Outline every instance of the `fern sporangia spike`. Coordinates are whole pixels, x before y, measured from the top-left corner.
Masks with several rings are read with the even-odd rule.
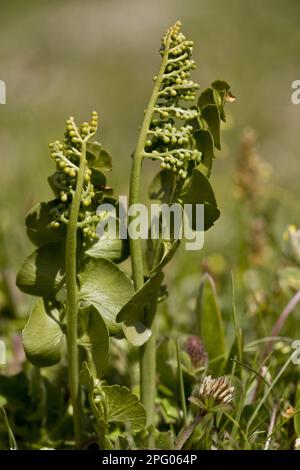
[[[136,149],[134,153],[131,175],[129,204],[132,206],[140,202],[141,172],[143,159],[148,158],[160,161],[162,168],[173,170],[177,180],[184,181],[188,175],[188,170],[197,165],[201,158],[201,152],[197,149],[193,136],[193,128],[189,121],[197,119],[199,113],[198,109],[185,106],[181,103],[194,101],[198,85],[190,79],[190,73],[195,68],[195,64],[191,57],[193,45],[192,41],[188,41],[180,31],[181,23],[177,22],[174,26],[169,29],[163,37],[160,50],[162,59],[158,75],[154,77],[154,86],[139,134]],[[147,425],[153,424],[154,406],[155,399],[156,351],[155,326],[153,322],[155,307],[149,310],[144,311],[144,324],[153,331],[150,340],[141,348],[140,357],[140,376],[141,398],[147,412]],[[136,291],[144,286],[144,273],[142,244],[140,239],[130,239],[130,245],[133,281]],[[129,217],[129,224],[133,218],[133,217]]]
[[[60,201],[51,211],[53,218],[51,225],[52,228],[59,228],[62,223],[68,225],[70,217],[71,204],[74,196],[78,180],[82,147],[94,136],[97,131],[98,123],[98,116],[96,111],[94,111],[90,122],[85,122],[78,126],[75,122],[74,118],[70,117],[66,122],[66,129],[63,142],[57,141],[49,144],[51,155],[56,163],[56,172],[49,178],[49,182]],[[101,201],[102,192],[97,191],[92,181],[92,169],[88,168],[88,163],[86,160],[83,174],[83,178],[80,196],[80,208],[78,216],[77,226],[82,229],[83,236],[91,241],[97,239],[96,228],[104,213],[100,216],[96,214],[96,209]]]
[[[193,42],[186,39],[180,30],[181,23],[177,22],[173,27],[169,29],[162,39],[160,52],[164,59],[164,67],[159,76],[155,76],[154,80],[159,82],[158,87],[157,98],[152,110],[152,118],[148,128],[143,156],[160,160],[162,169],[171,170],[184,180],[187,176],[187,170],[191,161],[197,164],[201,162],[201,153],[195,146],[193,135],[193,128],[187,121],[198,118],[199,110],[182,106],[182,101],[193,102],[199,86],[190,79],[190,74],[195,68],[195,62],[191,59],[193,48]]]
[[[94,111],[90,122],[84,122],[81,126],[77,126],[72,116],[66,122],[66,129],[63,142],[56,141],[50,144],[51,156],[55,159],[57,172],[49,178],[49,182],[57,197],[58,204],[50,211],[54,221],[50,224],[53,228],[59,228],[61,223],[66,225],[65,262],[66,304],[67,345],[68,355],[68,368],[71,398],[73,409],[74,432],[77,448],[80,444],[81,434],[81,419],[82,409],[78,370],[79,366],[79,359],[77,339],[78,333],[78,311],[79,313],[77,274],[77,253],[78,231],[81,230],[84,237],[91,241],[97,238],[96,227],[100,219],[96,212],[96,208],[103,196],[103,191],[97,191],[92,183],[93,169],[89,169],[88,152],[89,140],[95,135],[98,125],[98,114]],[[93,145],[101,146],[93,141]]]
[[[195,99],[195,93],[199,86],[190,79],[191,71],[195,68],[195,64],[191,57],[194,42],[187,40],[180,30],[182,24],[178,21],[175,25],[168,29],[161,42],[160,53],[162,57],[161,65],[158,73],[154,78],[154,86],[140,131],[134,156],[131,174],[129,205],[139,204],[140,193],[141,168],[144,157],[160,161],[162,168],[173,170],[180,180],[184,180],[187,176],[188,167],[197,165],[201,159],[201,152],[197,148],[193,133],[194,128],[189,122],[198,119],[199,111],[196,106],[192,107],[184,107],[182,101],[190,102]],[[141,288],[144,283],[143,260],[141,244],[141,240],[130,240],[134,284],[136,289]]]
[[[161,42],[160,54],[162,59],[158,74],[154,78],[154,87],[143,120],[133,158],[131,175],[129,204],[132,206],[140,202],[142,163],[145,158],[160,162],[161,168],[173,176],[169,202],[179,201],[181,203],[185,194],[190,190],[199,174],[203,175],[202,181],[209,187],[208,181],[214,156],[214,147],[220,150],[220,119],[225,120],[224,107],[225,101],[233,101],[228,84],[221,80],[214,81],[212,86],[203,92],[196,103],[196,93],[199,87],[190,77],[191,73],[195,68],[195,63],[192,59],[193,42],[188,40],[181,31],[181,24],[178,20],[175,25],[168,29]],[[140,353],[140,381],[141,399],[147,411],[147,425],[153,424],[155,396],[156,365],[155,312],[156,308],[154,300],[152,307],[143,312],[143,322],[151,331],[151,337],[142,347]],[[144,261],[141,239],[130,239],[130,246],[133,282],[136,290],[142,289],[144,282]],[[210,225],[218,216],[219,212],[215,206],[216,202],[213,195],[211,199],[212,210],[208,207],[208,218]],[[156,244],[152,268],[159,264],[161,253],[161,239]],[[198,200],[203,203],[205,195],[201,194],[201,188],[197,189]],[[129,224],[135,217],[129,216]]]

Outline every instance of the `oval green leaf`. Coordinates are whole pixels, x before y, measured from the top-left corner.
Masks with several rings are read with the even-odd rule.
[[[43,202],[33,207],[26,216],[25,223],[27,230],[27,234],[32,243],[33,243],[37,246],[41,246],[50,243],[58,242],[64,239],[66,230],[64,225],[62,225],[58,228],[51,228],[50,223],[54,220],[51,211],[57,206],[60,201],[56,199],[48,202]]]
[[[79,275],[80,288],[79,293],[79,297],[81,301],[89,305],[93,305],[98,311],[109,326],[116,326],[116,316],[122,308],[130,299],[134,292],[133,284],[127,275],[117,266],[108,259],[90,259],[85,265],[83,270]]]
[[[41,297],[32,309],[27,323],[22,333],[23,344],[27,359],[34,365],[38,367],[46,367],[51,366],[59,362],[61,357],[62,344],[63,340],[63,333],[57,321],[50,317],[45,308],[44,301]]]
[[[17,275],[17,286],[25,293],[36,296],[46,296],[53,295],[60,287],[64,277],[64,270],[63,266],[64,262],[64,251],[61,244],[50,243],[39,248],[27,257]]]

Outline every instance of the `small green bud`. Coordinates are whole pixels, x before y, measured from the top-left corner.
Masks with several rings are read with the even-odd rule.
[[[81,130],[82,134],[87,135],[89,132],[90,128],[87,126],[84,127],[83,126]]]
[[[91,203],[91,199],[89,198],[87,198],[83,200],[82,204],[86,207],[88,207]]]

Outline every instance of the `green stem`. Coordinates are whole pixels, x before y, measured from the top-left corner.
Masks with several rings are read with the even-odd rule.
[[[175,450],[181,450],[185,444],[191,436],[193,432],[202,419],[204,415],[204,411],[200,411],[199,413],[193,421],[189,426],[185,426],[178,436],[175,443]]]
[[[143,373],[140,378],[141,390],[141,399],[147,411],[147,426],[153,424],[154,420],[156,389],[156,350],[157,328],[157,323],[155,318],[157,307],[157,298],[153,298],[151,304],[145,309],[144,318],[144,322],[147,327],[151,329],[151,336],[147,343],[141,347],[140,354],[140,370],[148,373]],[[152,265],[152,269],[159,263],[160,255],[161,241],[157,239]],[[151,448],[154,443],[151,434],[149,437],[149,448]]]
[[[177,361],[178,375],[179,385],[180,399],[183,415],[183,419],[184,425],[186,428],[187,424],[187,412],[186,401],[184,385],[182,369],[181,362],[181,356],[179,348],[178,340],[177,339],[175,340],[176,350]]]
[[[131,172],[129,202],[130,206],[139,203],[140,199],[141,173],[143,159],[146,139],[154,112],[154,108],[158,99],[161,86],[168,59],[168,53],[170,38],[169,38],[162,60],[160,68],[144,118],[140,131],[135,152],[133,158],[133,163]],[[155,335],[153,322],[152,307],[151,311],[145,312],[145,322],[153,328],[151,339],[140,349],[140,388],[141,400],[145,407],[147,414],[147,421],[148,425],[152,424],[154,416],[155,384],[156,367],[155,358]],[[143,256],[141,239],[130,239],[131,260],[132,266],[132,272],[135,289],[138,290],[143,286],[144,282]],[[129,217],[129,224],[133,217]]]
[[[155,402],[156,392],[156,324],[155,315],[157,304],[156,298],[154,299],[152,304],[146,310],[144,316],[144,321],[147,327],[151,329],[151,337],[140,349],[140,376],[141,400],[144,405],[147,412],[147,426],[153,425],[154,421]]]
[[[77,176],[77,183],[70,211],[70,215],[67,230],[65,261],[66,277],[67,303],[67,338],[68,360],[68,368],[71,399],[73,410],[73,418],[75,438],[77,447],[80,445],[81,427],[81,404],[79,380],[79,373],[78,350],[77,342],[78,328],[78,303],[77,280],[77,269],[76,265],[77,257],[77,226],[81,200],[81,196],[84,182],[86,159],[86,142],[84,141],[82,145],[79,170]]]

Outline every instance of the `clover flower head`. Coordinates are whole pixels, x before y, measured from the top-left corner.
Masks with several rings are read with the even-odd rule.
[[[198,336],[189,336],[186,341],[184,347],[191,360],[192,366],[196,369],[197,369],[206,365],[207,360],[207,354],[204,347],[203,343]]]
[[[227,409],[232,402],[234,392],[234,388],[226,377],[212,378],[210,375],[205,377],[200,385],[198,390],[196,396],[190,397],[190,401],[195,405],[202,409],[204,409],[207,411],[223,411]]]

